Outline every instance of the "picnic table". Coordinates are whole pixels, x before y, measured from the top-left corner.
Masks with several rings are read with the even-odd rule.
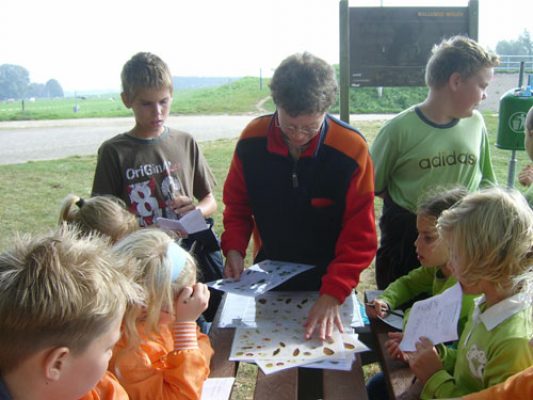
[[[391,358],[385,347],[385,343],[388,339],[388,332],[399,331],[377,318],[370,318],[370,325],[373,338],[374,350],[377,353],[382,371],[385,377],[389,393],[389,398],[393,399],[397,399],[403,394],[412,386],[414,378],[414,374],[405,362]],[[368,302],[368,292],[365,292],[365,302]],[[372,291],[374,299],[376,291]]]
[[[345,371],[322,369],[314,369],[297,367],[280,371],[267,375],[260,370],[258,371],[255,384],[254,399],[259,400],[313,400],[317,399],[332,400],[351,399],[366,400],[367,396],[360,355],[356,354],[351,371]],[[229,360],[233,339],[235,332],[235,328],[218,328],[218,321],[226,299],[225,295],[212,325],[209,335],[215,353],[211,361],[210,370],[210,378],[231,377],[236,377],[239,363]]]

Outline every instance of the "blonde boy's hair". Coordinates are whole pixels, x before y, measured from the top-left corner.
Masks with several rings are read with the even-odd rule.
[[[117,241],[122,237],[138,229],[139,227],[136,218],[133,214],[126,210],[124,202],[118,198],[111,196],[96,196],[85,200],[80,197],[73,194],[68,194],[64,199],[61,207],[59,219],[59,224],[66,223],[74,225],[78,227],[82,234],[87,235],[93,233],[101,234],[109,237],[113,243]]]
[[[482,278],[494,284],[503,292],[524,290],[527,282],[523,280],[531,270],[533,258],[532,248],[533,244],[533,213],[523,196],[515,190],[506,190],[502,188],[495,187],[470,194],[450,209],[443,212],[438,221],[438,229],[448,241],[451,254],[458,254],[461,264],[460,271],[457,272],[465,283],[470,284],[476,283]]]
[[[533,132],[533,105],[529,110],[526,116],[525,124],[526,134],[529,132]]]
[[[34,237],[17,238],[12,248],[0,255],[0,355],[0,372],[4,374],[13,369],[33,354],[44,349],[66,346],[75,354],[83,353],[92,341],[107,330],[112,322],[123,314],[127,303],[138,303],[142,300],[140,290],[115,268],[121,261],[113,256],[107,242],[98,237],[81,237],[75,228],[63,226],[52,232]]]
[[[144,89],[169,89],[172,94],[173,89],[173,85],[171,73],[166,63],[156,55],[148,52],[139,52],[132,57],[123,67],[121,75],[123,94],[127,96],[130,100],[134,99],[139,90]]]
[[[147,228],[132,233],[117,243],[113,248],[115,254],[124,257],[129,257],[130,259],[126,266],[125,273],[144,289],[146,304],[143,315],[146,319],[147,334],[154,332],[159,332],[159,321],[162,310],[170,313],[174,312],[173,302],[175,295],[181,291],[185,286],[193,285],[196,281],[196,263],[190,254],[186,252],[186,261],[183,269],[176,280],[172,281],[173,260],[169,259],[167,252],[169,245],[173,243],[175,239],[165,232],[156,228]],[[138,339],[135,323],[140,314],[139,306],[132,306],[126,312],[124,319],[128,339],[131,344]]]
[[[460,74],[462,79],[467,79],[482,69],[487,67],[491,68],[499,65],[499,59],[497,55],[485,50],[474,40],[464,36],[455,36],[444,40],[439,44],[434,46],[432,50],[432,54],[426,66],[425,77],[426,84],[431,88],[439,88],[446,85],[451,75],[456,72]]]

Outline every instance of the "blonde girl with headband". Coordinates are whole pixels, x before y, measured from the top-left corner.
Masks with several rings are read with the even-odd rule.
[[[452,273],[460,283],[464,294],[483,294],[475,302],[475,306],[461,336],[456,350],[446,348],[439,356],[429,339],[422,337],[416,345],[416,351],[409,356],[410,367],[424,386],[421,399],[456,397],[479,391],[504,381],[511,376],[533,365],[533,349],[529,344],[533,328],[530,286],[532,277],[533,247],[533,213],[522,195],[518,191],[492,188],[468,195],[455,206],[443,212],[438,221],[439,232],[448,244]]]
[[[135,216],[126,210],[124,202],[118,198],[111,196],[98,196],[92,197],[86,200],[74,194],[69,194],[63,199],[59,217],[59,224],[65,223],[75,225],[83,234],[96,233],[109,237],[112,243],[114,243],[126,235],[138,229],[139,227]]]
[[[114,251],[117,255],[131,259],[124,273],[145,289],[146,307],[132,307],[127,310],[124,319],[123,336],[115,348],[109,368],[118,378],[132,400],[151,399],[200,399],[203,384],[209,374],[209,364],[213,352],[208,337],[200,332],[195,321],[208,306],[209,292],[206,285],[196,282],[196,265],[190,254],[176,244],[173,238],[161,230],[150,228],[145,228],[129,235],[114,245]]]

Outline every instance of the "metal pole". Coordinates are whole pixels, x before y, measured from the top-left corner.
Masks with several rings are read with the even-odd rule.
[[[517,162],[516,154],[516,150],[513,149],[511,159],[509,164],[508,179],[507,185],[509,188],[513,188],[514,186],[515,174]]]
[[[339,32],[340,38],[339,42],[340,44],[339,71],[340,113],[341,120],[349,124],[350,123],[349,106],[350,70],[349,72],[349,13],[348,0],[341,0],[339,3]]]
[[[516,150],[514,149],[513,148],[511,158],[509,163],[508,180],[507,184],[509,188],[515,187],[514,186],[515,174],[517,162],[516,154]],[[523,80],[524,65],[524,61],[523,60],[520,64],[520,70],[519,75],[518,88],[520,89],[522,88]]]
[[[468,15],[469,33],[469,37],[477,41],[479,33],[479,0],[470,0],[468,6]]]

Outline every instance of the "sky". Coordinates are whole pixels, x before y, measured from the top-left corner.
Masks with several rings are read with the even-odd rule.
[[[134,54],[140,51],[148,51],[157,54],[168,64],[173,76],[259,76],[268,77],[285,57],[297,52],[308,51],[335,65],[339,63],[339,0],[93,0],[89,1],[57,0],[0,0],[0,64],[18,64],[29,71],[31,82],[44,83],[50,79],[57,79],[65,91],[120,90],[120,72],[124,63]],[[479,0],[479,42],[493,50],[499,40],[515,40],[526,28],[533,35],[533,0]],[[467,6],[469,0],[350,0],[349,7],[372,6]]]

